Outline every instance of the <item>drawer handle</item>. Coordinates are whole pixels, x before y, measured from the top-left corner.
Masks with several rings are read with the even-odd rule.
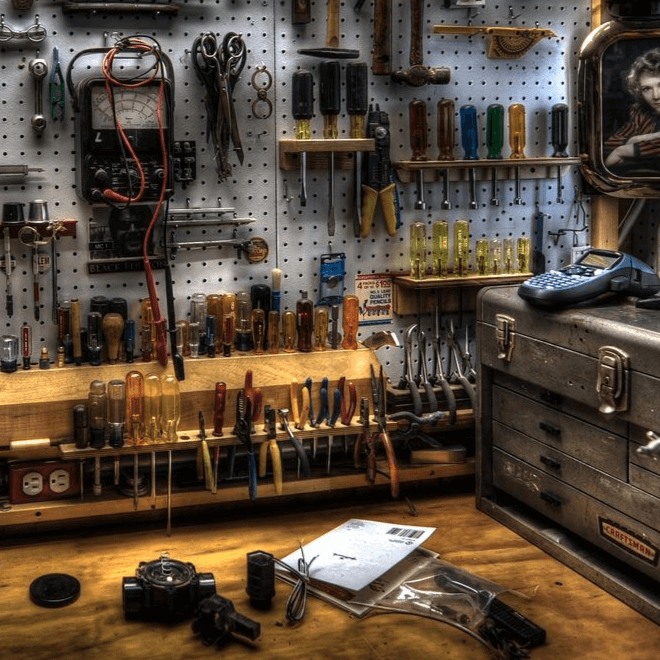
[[[557,497],[549,493],[541,491],[540,495],[541,499],[550,505],[554,507],[559,507],[562,505],[562,501]]]
[[[559,395],[550,391],[544,390],[539,395],[541,400],[551,405],[557,406],[562,402],[562,397]]]
[[[556,437],[561,435],[561,429],[558,428],[544,422],[539,422],[539,428],[545,432]]]
[[[540,455],[539,459],[541,463],[542,463],[552,470],[556,471],[560,470],[561,466],[560,462],[552,458],[542,455]]]

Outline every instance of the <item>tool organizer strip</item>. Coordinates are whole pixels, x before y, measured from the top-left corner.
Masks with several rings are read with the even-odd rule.
[[[290,2],[235,0],[180,3],[177,15],[71,13],[35,0],[31,10],[18,12],[5,1],[3,21],[18,33],[37,23],[48,33],[37,44],[23,38],[0,44],[1,164],[26,165],[43,170],[0,180],[3,202],[47,201],[51,218],[76,220],[75,237],[58,237],[56,249],[58,299],[123,296],[129,301],[129,316],[139,316],[139,300],[147,295],[143,273],[103,267],[100,274],[89,274],[90,244],[103,243],[109,210],[94,208],[76,195],[74,113],[67,89],[63,119],[54,122],[47,112],[45,129],[37,134],[30,125],[34,110],[34,86],[28,62],[39,56],[52,65],[55,46],[64,70],[78,51],[111,45],[114,37],[144,34],[157,39],[171,60],[174,74],[174,140],[195,142],[196,178],[185,185],[176,182],[169,208],[230,206],[237,216],[255,220],[239,228],[207,226],[184,229],[185,239],[206,241],[260,237],[268,247],[266,259],[253,264],[229,246],[179,250],[171,263],[177,318],[187,318],[192,294],[244,290],[256,283],[270,284],[271,268],[283,269],[282,309],[293,308],[303,288],[318,298],[320,256],[329,251],[346,253],[346,293],[353,293],[356,276],[367,273],[409,272],[409,225],[414,222],[432,223],[437,220],[469,219],[472,252],[477,238],[530,236],[536,205],[546,214],[545,228],[552,233],[562,228],[580,229],[588,219],[589,200],[577,201],[578,169],[574,164],[563,173],[564,203],[556,203],[555,179],[523,179],[521,183],[523,204],[514,204],[514,181],[499,181],[500,206],[491,208],[489,181],[478,180],[479,209],[470,210],[466,181],[450,181],[453,209],[441,210],[441,182],[425,181],[426,210],[415,210],[415,183],[398,183],[402,227],[390,238],[378,213],[368,238],[355,239],[352,231],[353,171],[335,169],[336,234],[327,237],[328,170],[310,169],[307,174],[309,205],[301,207],[298,199],[299,171],[280,168],[278,140],[294,137],[291,97],[291,75],[299,68],[309,69],[315,77],[316,112],[312,122],[312,137],[323,137],[323,120],[318,109],[319,59],[299,54],[297,50],[322,46],[326,40],[326,2],[311,2],[311,23],[292,25]],[[435,105],[442,98],[453,98],[457,108],[470,103],[478,109],[480,158],[485,158],[485,113],[489,103],[524,103],[527,117],[527,157],[550,157],[550,107],[557,102],[569,104],[569,155],[576,156],[575,71],[579,47],[590,28],[590,5],[488,1],[477,10],[445,9],[438,2],[424,2],[423,61],[425,67],[447,67],[452,75],[449,84],[415,87],[391,81],[388,76],[369,76],[369,101],[389,113],[391,125],[391,157],[394,162],[409,160],[408,104],[415,99],[426,101],[428,109],[428,153],[435,158]],[[204,31],[241,33],[248,49],[246,65],[233,91],[245,158],[241,166],[233,155],[231,176],[219,183],[209,139],[203,89],[192,65],[191,50],[194,39]],[[57,328],[51,319],[51,274],[40,273],[41,319],[35,322],[32,312],[32,251],[14,240],[12,247],[15,311],[12,318],[3,317],[2,330],[16,335],[24,321],[33,326],[34,354],[44,345],[55,356]],[[520,59],[488,59],[486,36],[433,34],[434,25],[469,25],[476,26],[538,26],[552,30],[557,36],[541,39]],[[370,65],[374,19],[372,1],[355,10],[353,1],[340,3],[340,47],[360,50],[361,58]],[[409,2],[392,2],[392,64],[394,70],[408,69],[411,25]],[[570,262],[573,232],[557,237],[548,236],[544,243],[548,269]],[[252,80],[258,67],[266,67],[274,79],[267,93],[274,112],[265,119]],[[379,354],[392,379],[399,374],[403,357],[401,349],[386,347]],[[349,124],[342,62],[342,107],[338,122],[340,137],[348,137]],[[402,334],[411,318],[394,316],[390,327]],[[157,289],[164,291],[163,271],[155,270]],[[587,231],[575,233],[578,245],[588,244]],[[91,64],[83,63],[75,71],[86,76]],[[461,158],[460,136],[457,131],[455,157]],[[48,110],[49,90],[44,86],[45,105]],[[369,336],[373,328],[365,327],[360,336]],[[504,157],[509,151],[505,129]]]

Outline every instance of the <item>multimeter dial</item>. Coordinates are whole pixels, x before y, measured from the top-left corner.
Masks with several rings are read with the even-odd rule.
[[[115,130],[115,117],[125,130],[151,130],[159,128],[158,115],[158,89],[154,87],[143,87],[131,89],[120,88],[113,91],[114,105],[114,114],[111,101],[108,95],[105,85],[94,85],[90,91],[90,105],[92,130]],[[166,117],[161,111],[161,125],[166,128],[168,126]]]

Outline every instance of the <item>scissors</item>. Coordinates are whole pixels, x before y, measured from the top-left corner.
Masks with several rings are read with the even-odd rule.
[[[231,176],[231,166],[228,159],[230,139],[241,165],[245,159],[233,101],[233,89],[245,65],[247,54],[247,48],[240,34],[232,32],[226,34],[220,44],[215,34],[208,32],[196,38],[192,47],[193,63],[196,71],[206,90],[205,103],[207,114],[207,135],[212,136],[215,152],[216,168],[222,180]]]

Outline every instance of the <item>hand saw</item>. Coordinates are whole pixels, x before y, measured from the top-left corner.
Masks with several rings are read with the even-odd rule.
[[[472,26],[436,25],[432,28],[434,34],[465,34],[470,35],[483,34],[490,37],[487,53],[487,57],[493,59],[515,59],[521,57],[543,38],[556,36],[551,29],[535,28]]]

